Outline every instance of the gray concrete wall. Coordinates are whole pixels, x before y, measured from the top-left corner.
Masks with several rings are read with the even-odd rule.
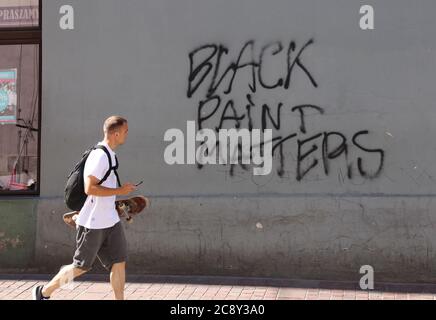
[[[75,31],[63,31],[58,26],[60,1],[45,0],[43,12],[43,78],[42,195],[37,210],[36,265],[52,270],[70,261],[75,237],[59,220],[65,210],[61,196],[67,174],[83,150],[101,138],[101,121],[113,113],[125,115],[131,124],[129,142],[119,150],[122,180],[146,181],[140,192],[152,197],[153,207],[132,225],[127,226],[131,271],[140,273],[213,274],[352,280],[358,279],[360,265],[372,264],[378,280],[407,281],[433,281],[436,261],[435,211],[436,175],[434,137],[436,133],[434,108],[436,75],[435,3],[431,1],[371,1],[375,9],[375,31],[362,31],[359,27],[361,1],[335,0],[286,1],[228,0],[215,1],[193,0],[128,0],[69,0],[75,11]],[[205,129],[219,126],[226,102],[232,100],[243,127],[248,128],[247,93],[253,102],[251,118],[254,128],[262,128],[262,105],[267,104],[276,122],[278,104],[283,103],[280,128],[274,128],[274,137],[280,139],[296,134],[275,152],[273,175],[254,178],[252,172],[239,166],[168,166],[164,161],[164,132],[172,127],[186,130],[186,121],[197,120],[200,101],[206,99],[208,83],[213,79],[211,72],[191,97],[188,93],[190,64],[189,53],[205,45],[222,46],[228,49],[218,71],[218,79],[249,41],[253,41],[254,57],[258,62],[261,49],[267,44],[280,42],[284,49],[273,56],[273,49],[267,50],[262,65],[263,80],[271,85],[288,74],[287,53],[290,43],[295,42],[295,52],[291,51],[291,62],[307,43],[291,73],[289,88],[266,89],[257,82],[256,92],[249,87],[252,82],[250,67],[239,70],[229,93],[225,94],[231,76],[225,78],[215,93],[223,102],[212,116],[214,105],[209,103],[202,109]],[[307,116],[305,133],[301,128],[300,116],[291,109],[300,105],[315,105],[323,110],[323,114],[311,109]],[[323,155],[323,141],[329,132],[329,153],[343,142],[344,152],[337,157]],[[242,62],[250,62],[251,51],[246,50]],[[315,147],[311,156],[298,160],[301,155]],[[195,56],[196,66],[208,52]],[[235,127],[235,121],[226,121],[222,127]],[[315,162],[316,166],[306,174],[301,174]],[[272,122],[266,117],[268,128],[273,128]],[[320,134],[315,140],[304,142]]]

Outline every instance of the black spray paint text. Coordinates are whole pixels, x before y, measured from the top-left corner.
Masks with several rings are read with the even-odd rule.
[[[238,129],[247,128],[251,131],[255,128],[266,129],[273,129],[276,134],[273,138],[273,154],[279,158],[277,173],[282,178],[285,174],[287,147],[292,149],[296,155],[295,164],[295,180],[300,181],[313,170],[320,166],[325,175],[329,177],[331,162],[342,157],[346,166],[345,171],[348,178],[353,180],[354,172],[367,179],[373,179],[379,176],[383,169],[385,152],[382,148],[368,147],[374,143],[369,130],[363,128],[348,137],[337,129],[320,131],[314,130],[308,126],[308,117],[314,114],[325,115],[325,108],[313,104],[291,105],[280,102],[273,106],[266,104],[256,105],[256,96],[262,88],[262,94],[269,92],[274,95],[276,90],[289,90],[296,76],[304,77],[310,87],[316,90],[319,85],[308,64],[309,60],[305,58],[305,54],[314,44],[315,40],[311,39],[299,47],[294,40],[286,44],[279,41],[269,43],[256,50],[256,42],[252,40],[245,43],[235,56],[235,60],[223,66],[223,57],[229,55],[230,49],[221,44],[207,44],[194,49],[189,55],[189,71],[187,97],[191,99],[198,96],[197,113],[198,130],[205,128],[212,128],[218,131],[226,126]],[[266,78],[265,62],[273,59],[281,59],[286,67],[272,79],[271,74]],[[236,81],[247,80],[247,92],[241,94],[245,95],[245,103],[236,106],[236,99],[232,97]],[[298,127],[290,123],[282,116],[284,109],[293,113],[300,119]],[[239,72],[251,75],[247,78],[238,77]],[[230,166],[230,175],[234,173],[235,165]],[[239,164],[245,170],[249,170],[248,166]]]

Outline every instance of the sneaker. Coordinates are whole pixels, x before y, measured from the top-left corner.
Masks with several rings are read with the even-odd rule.
[[[33,300],[48,300],[51,298],[47,298],[43,296],[42,292],[43,286],[37,286],[32,289],[32,296]]]

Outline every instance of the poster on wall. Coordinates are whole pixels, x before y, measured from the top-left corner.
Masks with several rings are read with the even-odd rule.
[[[10,69],[6,70],[0,70],[0,124],[16,124],[17,98],[17,69]]]
[[[31,27],[38,26],[39,22],[39,9],[38,0],[0,0],[0,27]]]

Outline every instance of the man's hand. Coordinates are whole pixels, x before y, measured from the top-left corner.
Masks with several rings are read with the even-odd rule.
[[[127,183],[122,186],[122,187],[118,189],[119,191],[119,195],[123,196],[127,196],[128,195],[136,190],[136,186],[135,185],[130,183]]]

